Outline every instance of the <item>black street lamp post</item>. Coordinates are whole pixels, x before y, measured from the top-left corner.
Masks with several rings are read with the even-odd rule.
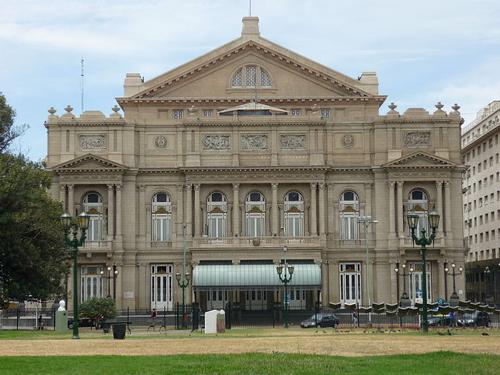
[[[73,260],[73,334],[72,339],[79,339],[79,321],[78,298],[78,271],[77,267],[78,255],[78,248],[84,244],[86,237],[86,232],[88,228],[90,220],[90,216],[83,211],[75,220],[70,214],[64,213],[60,218],[64,230],[65,236],[64,236],[66,244],[70,249]],[[77,236],[80,229],[80,237]]]
[[[289,300],[288,296],[287,285],[291,282],[294,270],[293,266],[288,265],[286,255],[288,249],[286,245],[282,247],[285,254],[284,264],[282,266],[281,264],[276,267],[277,272],[280,280],[284,286],[283,309],[284,328],[288,328],[289,325],[288,320],[288,316]]]
[[[406,272],[406,264],[404,263],[401,265],[402,271],[397,267],[394,270],[398,276],[402,278],[403,280],[403,290],[402,294],[400,298],[400,306],[402,307],[406,307],[410,305],[410,301],[407,293],[406,284],[406,278],[414,272],[413,266],[409,268],[409,272]],[[399,292],[399,278],[398,280],[398,294]]]
[[[453,291],[451,296],[450,297],[450,305],[454,306],[458,305],[459,298],[457,293],[456,292],[456,276],[462,274],[463,270],[464,269],[460,266],[457,273],[456,268],[456,267],[455,263],[451,263],[451,270],[447,267],[445,268],[445,272],[450,276],[452,276],[453,284]]]
[[[178,285],[182,290],[182,329],[187,327],[186,317],[185,298],[185,291],[189,284],[190,280],[190,274],[186,270],[186,253],[187,249],[186,234],[186,225],[184,225],[183,228],[184,241],[183,242],[183,273],[176,272],[176,278]]]
[[[419,216],[414,213],[409,213],[407,216],[408,224],[410,228],[413,241],[415,244],[421,246],[422,264],[422,297],[423,301],[422,308],[422,331],[427,334],[428,330],[427,303],[427,287],[426,264],[426,256],[427,246],[433,243],[435,238],[437,228],[439,224],[440,217],[438,213],[433,210],[428,216],[429,222],[431,229],[431,234],[427,237],[425,228],[420,229],[422,230],[419,238],[415,233],[418,225]]]
[[[116,265],[111,266],[107,266],[107,270],[108,272],[107,277],[102,269],[100,273],[102,277],[107,279],[107,291],[108,289],[107,296],[108,298],[111,297],[111,290],[110,292],[111,286],[111,280],[113,280],[113,300],[116,300],[116,279],[118,275],[119,271],[117,269]]]

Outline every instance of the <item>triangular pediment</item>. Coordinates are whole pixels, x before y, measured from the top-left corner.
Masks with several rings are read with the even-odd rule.
[[[165,98],[228,97],[227,89],[230,88],[230,77],[237,67],[246,64],[259,64],[269,70],[276,84],[275,91],[268,90],[260,95],[282,97],[289,95],[293,86],[301,88],[301,92],[312,92],[314,96],[323,97],[336,97],[340,96],[366,98],[378,96],[364,91],[358,81],[315,62],[262,38],[248,40],[240,38],[232,42],[177,68],[144,83],[142,91],[128,98],[119,98],[118,101],[135,100],[147,100],[155,98]],[[238,93],[236,89],[230,96],[236,97]]]
[[[98,156],[91,154],[87,154],[65,162],[64,162],[53,167],[52,170],[59,173],[69,172],[96,171],[104,171],[108,172],[112,171],[119,172],[123,171],[128,168],[123,165]]]
[[[388,168],[430,168],[449,168],[456,167],[456,164],[446,159],[441,158],[431,154],[423,152],[414,152],[414,153],[407,155],[392,161],[383,165],[383,167]]]

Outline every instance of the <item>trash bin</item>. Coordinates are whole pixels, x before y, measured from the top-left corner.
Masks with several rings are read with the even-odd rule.
[[[113,338],[116,339],[125,339],[126,329],[126,323],[114,323],[112,324]]]

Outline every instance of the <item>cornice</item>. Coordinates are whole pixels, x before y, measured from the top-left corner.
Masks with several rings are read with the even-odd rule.
[[[208,71],[217,65],[233,57],[239,53],[249,51],[255,51],[287,65],[292,69],[307,75],[317,80],[325,81],[333,85],[344,92],[351,93],[357,96],[364,97],[371,97],[368,93],[319,70],[297,60],[271,48],[263,45],[253,40],[248,40],[226,51],[221,51],[221,53],[202,61],[188,70],[182,71],[175,74],[175,69],[170,76],[165,77],[165,80],[135,95],[133,99],[145,98],[154,96],[158,91],[173,86],[190,78],[196,74]]]

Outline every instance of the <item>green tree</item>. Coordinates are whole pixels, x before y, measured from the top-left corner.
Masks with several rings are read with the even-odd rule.
[[[0,92],[0,154],[6,152],[12,141],[20,135],[25,130],[26,126],[19,127],[15,127],[14,124],[15,112],[13,108],[7,104],[5,96]]]
[[[31,296],[35,298],[46,299],[52,295],[62,293],[62,279],[68,269],[68,254],[65,246],[62,228],[59,220],[62,210],[60,203],[52,199],[47,192],[51,181],[50,175],[40,163],[31,162],[21,155],[12,155],[6,152],[10,143],[15,138],[12,128],[14,112],[6,103],[4,97],[0,95],[0,114],[1,118],[0,135],[0,307],[8,300],[23,300]]]
[[[80,311],[80,316],[92,319],[97,329],[100,322],[107,319],[114,318],[116,315],[116,309],[114,300],[109,297],[104,298],[93,298],[81,304]]]

